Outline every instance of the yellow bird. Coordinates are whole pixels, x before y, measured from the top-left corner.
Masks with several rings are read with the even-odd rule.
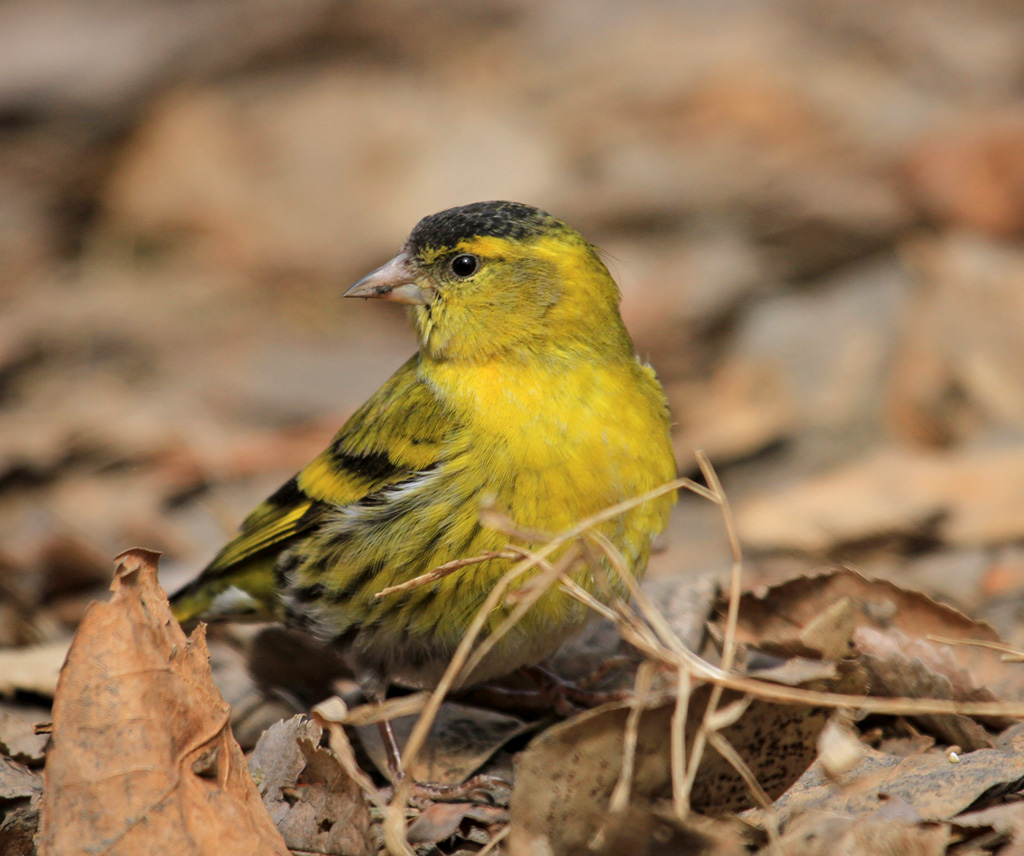
[[[451,561],[505,548],[509,536],[480,524],[481,505],[491,503],[528,531],[558,533],[605,508],[668,482],[675,476],[666,399],[653,370],[639,359],[619,313],[619,290],[595,248],[572,228],[540,209],[514,202],[483,202],[443,211],[420,220],[396,257],[351,287],[345,295],[408,303],[420,348],[345,424],[323,452],[254,511],[206,569],[172,598],[175,615],[184,624],[200,619],[258,617],[278,619],[340,646],[369,698],[381,699],[391,681],[414,687],[435,686],[461,638],[494,584],[513,564],[505,557],[472,564],[429,584],[376,599],[375,594]],[[586,621],[589,611],[555,588],[543,596],[480,665],[471,679],[483,681],[540,661]],[[600,527],[637,577],[645,570],[653,539],[666,525],[674,493],[638,505]],[[592,555],[574,566],[570,576],[600,598],[604,590],[589,562],[606,563]],[[494,630],[512,607],[501,604],[490,617],[484,633]]]

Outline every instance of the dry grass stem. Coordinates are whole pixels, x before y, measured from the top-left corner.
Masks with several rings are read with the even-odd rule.
[[[537,558],[537,564],[541,569],[541,574],[531,580],[528,590],[515,593],[523,595],[518,598],[512,611],[492,633],[488,635],[473,653],[459,673],[459,678],[463,680],[467,679],[502,638],[516,626],[528,610],[560,579],[566,575],[579,558],[579,549],[574,546],[561,557],[556,565],[551,565],[543,559]]]
[[[525,556],[524,551],[513,548],[508,548],[500,551],[487,551],[477,556],[457,559],[444,564],[426,573],[405,582],[388,587],[375,593],[374,597],[378,599],[396,593],[411,590],[433,582],[465,567],[484,562],[493,559],[521,560]]]
[[[670,739],[670,757],[674,812],[682,819],[688,813],[690,796],[703,753],[709,744],[738,771],[759,803],[768,806],[771,802],[741,757],[719,731],[739,720],[753,698],[779,704],[808,706],[897,715],[950,714],[1024,717],[1024,702],[965,702],[938,699],[884,698],[819,691],[776,684],[733,672],[742,577],[742,556],[731,508],[707,456],[697,451],[698,462],[710,489],[687,478],[677,479],[633,499],[609,507],[549,540],[534,552],[516,546],[447,564],[404,584],[380,592],[378,596],[419,586],[466,566],[493,558],[518,560],[493,587],[465,633],[435,691],[410,697],[401,715],[394,708],[378,709],[376,717],[358,707],[345,721],[363,724],[419,711],[419,717],[406,744],[402,760],[407,770],[413,766],[446,693],[466,680],[494,646],[553,585],[602,616],[615,622],[623,638],[647,658],[638,671],[624,738],[623,768],[612,794],[611,807],[613,812],[629,799],[639,721],[656,667],[676,672],[676,696]],[[733,557],[722,666],[713,665],[685,647],[667,620],[646,596],[616,547],[597,527],[636,506],[678,489],[687,489],[715,503],[721,508]],[[620,600],[609,606],[566,575],[589,544],[598,547],[632,599],[633,606]],[[407,856],[411,851],[405,835],[405,815],[412,784],[408,776],[399,782],[384,818],[385,843],[391,853]],[[696,679],[713,687],[688,757],[685,735],[691,689]],[[486,524],[515,538],[536,542],[539,533],[523,530],[495,509],[485,509],[481,518]],[[473,650],[491,615],[504,597],[515,603],[505,620]],[[536,567],[541,572],[509,597],[507,593],[516,580]],[[720,709],[722,694],[726,689],[742,693],[746,698]],[[549,559],[557,550],[574,541],[578,542],[553,564]],[[1023,655],[1006,645],[1008,654]],[[503,833],[488,846],[496,847]],[[768,831],[777,841],[777,829]],[[996,648],[993,643],[973,643]]]
[[[768,809],[772,803],[771,799],[761,786],[750,768],[729,741],[720,732],[716,731],[708,734],[708,742],[736,771],[747,786],[755,803],[763,809]]]
[[[707,725],[709,732],[717,732],[734,724],[740,720],[748,708],[753,699],[749,696],[745,696],[721,708],[708,715],[707,720]]]
[[[722,660],[722,668],[727,671],[731,669],[735,659],[736,647],[736,636],[740,599],[742,591],[742,552],[731,506],[714,469],[703,450],[698,449],[695,453],[701,470],[711,490],[712,499],[719,507],[724,521],[733,559],[731,572],[727,619],[724,637]]]
[[[389,699],[383,702],[372,702],[360,705],[350,710],[343,720],[342,724],[356,727],[374,724],[420,713],[424,708],[429,698],[429,692],[424,691]]]
[[[508,593],[505,599],[506,604],[516,605],[525,602],[532,606],[555,582],[562,578],[566,578],[571,569],[582,557],[582,552],[577,541],[556,568],[545,560],[539,558],[537,565],[542,573]],[[523,549],[523,556],[533,556],[533,552]],[[516,621],[512,621],[509,628],[519,621],[517,617]],[[506,630],[500,633],[505,635]]]
[[[587,533],[587,537],[591,539],[607,556],[612,567],[619,576],[634,602],[639,606],[644,617],[656,634],[662,646],[671,651],[685,650],[685,646],[657,608],[650,601],[635,578],[629,571],[621,554],[604,534],[596,531]],[[629,613],[620,611],[620,615]]]
[[[1004,643],[984,640],[958,639],[929,634],[926,638],[930,641],[942,644],[973,646],[997,651],[1003,653],[1002,661],[1012,663],[1024,663],[1024,651]]]
[[[609,811],[614,813],[622,811],[628,807],[635,764],[640,718],[644,708],[644,703],[654,677],[656,667],[651,662],[643,662],[638,669],[635,680],[633,697],[630,704],[630,708],[625,727],[621,768],[620,774],[612,793],[609,805]]]
[[[716,731],[709,734],[709,743],[733,768],[744,781],[755,803],[762,808],[765,828],[774,846],[775,851],[782,856],[787,856],[788,852],[782,842],[777,821],[772,810],[773,802],[757,780],[753,772],[735,748],[721,733]]]
[[[593,851],[604,848],[609,823],[628,808],[634,774],[640,720],[644,707],[644,702],[649,691],[656,669],[653,663],[646,661],[639,666],[635,679],[634,692],[624,729],[622,755],[620,772],[610,798],[606,818],[589,842],[589,846]]]
[[[590,605],[602,615],[615,621],[624,639],[647,657],[674,671],[685,669],[690,671],[692,678],[751,695],[762,700],[783,704],[818,706],[856,711],[866,714],[877,713],[897,715],[960,714],[971,716],[1006,716],[1024,719],[1024,703],[1000,701],[986,702],[962,702],[951,700],[898,697],[876,697],[819,691],[781,685],[735,673],[726,672],[685,648],[675,651],[665,644],[665,638],[672,638],[671,629],[646,597],[634,598],[638,606],[645,607],[643,618],[660,631],[656,638],[648,626],[631,608],[623,607],[621,611],[614,611],[602,604],[595,604],[589,594],[563,580],[563,589],[581,602]]]
[[[670,769],[672,786],[674,815],[684,821],[689,812],[689,802],[685,791],[686,749],[686,727],[690,697],[691,675],[687,668],[680,666],[677,670],[676,697],[671,722],[670,745]]]
[[[648,657],[658,660],[674,670],[684,663],[691,668],[695,677],[724,688],[739,691],[767,701],[783,704],[845,708],[863,713],[882,713],[895,715],[960,714],[971,716],[1006,716],[1024,719],[1024,703],[1003,701],[983,702],[897,697],[876,697],[819,691],[781,685],[738,674],[724,672],[691,652],[674,653],[652,644],[641,635],[629,633],[629,623],[621,623],[620,627],[630,643]]]
[[[343,701],[335,697],[324,701],[314,707],[311,712],[315,721],[329,733],[329,747],[345,771],[360,787],[372,803],[383,812],[388,806],[370,778],[359,766],[356,760],[354,750],[341,723],[348,721],[348,713]]]
[[[646,502],[681,488],[689,489],[701,495],[708,495],[706,489],[689,478],[679,478],[638,496],[605,509],[549,541],[533,555],[518,562],[496,583],[481,606],[459,644],[443,676],[427,701],[407,741],[402,758],[404,768],[410,769],[418,755],[444,698],[462,674],[471,650],[491,614],[513,582],[528,571],[538,566],[563,545],[579,538],[594,527]],[[407,854],[409,846],[405,834],[405,813],[412,787],[411,777],[405,777],[396,786],[393,798],[385,813],[383,825],[386,845],[394,854]],[[496,512],[485,510],[481,519],[492,522],[498,519]],[[552,582],[559,578],[553,575]]]
[[[479,852],[476,856],[485,856],[495,850],[500,843],[508,836],[511,830],[511,826],[507,825],[497,832],[490,840]]]
[[[609,620],[615,621],[618,616],[616,612],[613,608],[606,605],[598,600],[581,586],[570,578],[565,578],[560,581],[560,588],[568,594],[593,610],[603,617]]]
[[[480,522],[482,526],[499,531],[514,539],[529,543],[546,543],[557,537],[555,533],[547,532],[523,527],[506,514],[493,506],[486,506],[480,509]]]
[[[445,696],[456,684],[470,655],[471,650],[487,622],[490,615],[515,580],[534,567],[545,562],[547,557],[569,539],[565,538],[551,541],[535,554],[519,562],[503,575],[488,594],[456,649],[438,685],[431,693],[409,737],[402,755],[403,767],[411,769],[420,752]],[[384,819],[385,842],[398,841],[400,834],[404,842],[405,812],[412,786],[411,778],[407,776],[398,783]],[[404,849],[395,852],[404,853]]]

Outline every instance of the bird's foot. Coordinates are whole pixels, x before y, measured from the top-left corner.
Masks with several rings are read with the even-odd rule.
[[[560,716],[569,717],[579,708],[590,708],[629,697],[630,693],[625,690],[613,690],[609,691],[589,689],[596,683],[610,670],[619,666],[620,662],[610,661],[579,682],[566,681],[544,666],[538,665],[524,667],[522,671],[537,684],[542,694]]]
[[[461,783],[453,784],[413,781],[410,788],[409,804],[417,808],[423,808],[436,802],[447,802],[470,803],[480,805],[507,805],[511,792],[512,784],[500,776],[491,774],[479,774]],[[382,792],[389,801],[393,796],[395,786],[385,788]]]

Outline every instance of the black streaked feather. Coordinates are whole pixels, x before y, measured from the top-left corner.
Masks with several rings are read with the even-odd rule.
[[[462,240],[476,237],[489,236],[519,240],[535,237],[560,224],[558,220],[543,210],[521,203],[501,201],[488,201],[449,209],[423,218],[411,232],[406,245],[416,254],[426,248],[439,248],[454,247]]]

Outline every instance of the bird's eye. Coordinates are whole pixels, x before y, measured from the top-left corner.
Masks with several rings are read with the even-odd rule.
[[[452,273],[461,278],[465,278],[473,275],[478,269],[480,265],[480,260],[476,255],[464,253],[455,256],[451,261],[450,266]]]

